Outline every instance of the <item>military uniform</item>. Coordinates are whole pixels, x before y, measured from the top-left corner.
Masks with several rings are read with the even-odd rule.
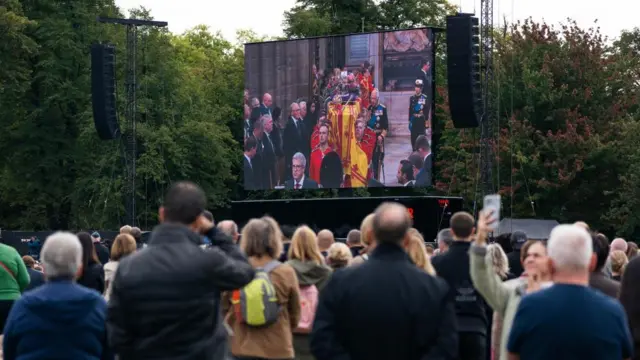
[[[426,124],[429,104],[426,94],[413,94],[410,99],[409,112],[409,127],[411,134],[411,147],[415,152],[415,142],[418,136],[425,135]],[[422,88],[423,82],[422,80],[418,79],[415,84],[416,88]]]
[[[370,113],[370,118],[367,124],[367,126],[376,132],[376,142],[371,165],[373,171],[373,175],[376,180],[380,180],[381,169],[384,159],[384,138],[386,137],[388,130],[388,116],[386,107],[382,104],[368,106],[368,110]],[[381,145],[377,144],[377,136],[383,136],[383,141]]]

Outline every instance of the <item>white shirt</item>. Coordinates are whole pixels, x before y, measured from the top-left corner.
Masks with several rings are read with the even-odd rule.
[[[293,178],[294,184],[294,189],[296,189],[296,185],[299,184],[299,186],[300,190],[303,186],[304,181],[305,177],[304,174],[299,181],[297,181],[294,179]]]
[[[248,161],[250,165],[251,169],[252,167],[252,163],[251,158],[246,155],[248,154],[244,154],[244,156]]]

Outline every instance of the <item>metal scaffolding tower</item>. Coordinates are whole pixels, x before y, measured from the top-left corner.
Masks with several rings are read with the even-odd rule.
[[[494,154],[493,147],[494,139],[493,137],[494,131],[493,127],[495,119],[495,112],[493,108],[493,94],[492,94],[494,82],[493,59],[494,42],[493,9],[493,0],[481,0],[481,36],[482,52],[481,50],[483,74],[482,87],[483,113],[481,125],[480,145],[481,153],[480,157],[482,193],[485,195],[495,193],[497,189],[494,184],[492,174]]]
[[[124,156],[126,173],[126,180],[124,186],[124,199],[126,211],[126,223],[132,226],[136,226],[136,164],[137,154],[136,121],[137,112],[136,99],[137,84],[136,71],[137,47],[137,27],[142,26],[165,27],[169,24],[166,22],[131,19],[111,18],[99,17],[98,21],[102,23],[109,23],[127,26],[126,75],[126,79],[125,83],[126,91],[126,97],[125,118],[128,122],[124,132],[125,146],[125,152]]]

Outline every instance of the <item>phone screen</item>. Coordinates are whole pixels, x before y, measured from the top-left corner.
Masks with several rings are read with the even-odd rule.
[[[499,194],[494,194],[492,195],[488,195],[484,197],[483,208],[484,211],[491,211],[492,213],[491,218],[495,220],[495,224],[491,227],[494,228],[497,226],[497,223],[500,219],[501,198]]]

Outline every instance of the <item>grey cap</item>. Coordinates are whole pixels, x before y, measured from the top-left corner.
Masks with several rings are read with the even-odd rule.
[[[438,232],[437,236],[437,240],[438,242],[442,242],[448,246],[450,246],[453,242],[453,236],[451,231],[449,227]]]

